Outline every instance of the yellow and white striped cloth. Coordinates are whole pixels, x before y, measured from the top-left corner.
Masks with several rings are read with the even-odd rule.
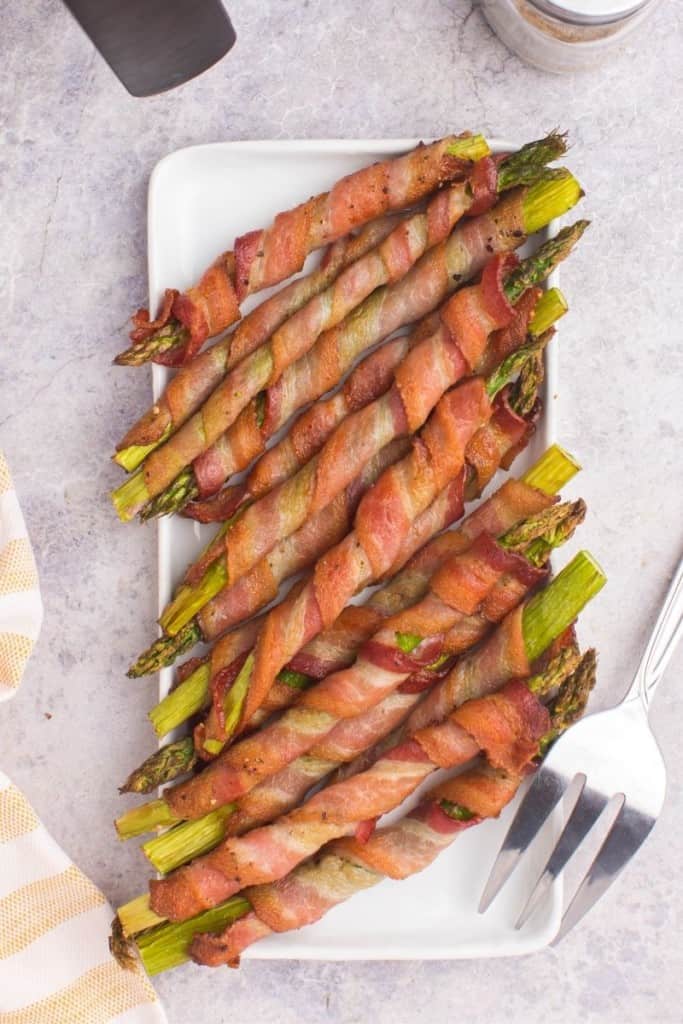
[[[109,954],[108,939],[113,912],[99,889],[76,867],[47,832],[23,794],[0,771],[0,1024],[165,1024],[166,1017],[142,968],[130,971],[122,969]],[[34,557],[6,462],[0,451],[0,702],[12,696],[21,680],[26,663],[39,632],[42,619],[42,606]]]

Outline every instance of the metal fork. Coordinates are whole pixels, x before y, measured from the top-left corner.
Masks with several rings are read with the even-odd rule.
[[[648,722],[649,704],[683,631],[683,559],[679,564],[630,689],[620,705],[581,720],[557,741],[539,770],[513,820],[492,869],[478,909],[484,913],[536,837],[552,811],[561,800],[566,821],[554,848],[540,870],[515,926],[519,929],[531,915],[567,864],[579,864],[587,849],[597,844],[599,848],[565,910],[553,946],[563,938],[604,893],[645,840],[656,821],[664,801],[666,777],[664,762]]]

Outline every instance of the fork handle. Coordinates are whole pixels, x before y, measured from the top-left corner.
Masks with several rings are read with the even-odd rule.
[[[640,698],[646,711],[674,651],[683,633],[683,559],[680,560],[675,573],[632,684],[625,699]]]

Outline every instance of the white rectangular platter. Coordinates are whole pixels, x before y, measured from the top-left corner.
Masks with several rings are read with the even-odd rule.
[[[256,958],[364,959],[431,959],[513,955],[531,952],[549,943],[559,926],[561,896],[557,891],[520,932],[513,927],[531,871],[519,871],[485,915],[477,914],[477,904],[489,870],[513,812],[512,807],[500,819],[465,832],[426,872],[402,882],[387,881],[332,911],[316,925],[257,943],[245,955]],[[235,236],[270,223],[276,213],[330,187],[341,176],[377,160],[404,152],[418,143],[416,139],[387,140],[240,142],[205,145],[180,150],[164,158],[155,168],[149,186],[148,223],[150,309],[155,312],[165,287],[189,288],[220,252],[231,247]],[[174,516],[159,523],[159,606],[162,610],[186,567],[211,535],[209,529]],[[554,438],[552,396],[557,396],[556,339],[546,356],[543,416],[535,439],[515,465],[515,473],[524,471]],[[154,367],[154,397],[162,392],[169,371]],[[173,670],[162,671],[159,689],[164,696],[172,684]],[[491,142],[494,152],[509,152],[518,146],[497,140]],[[268,293],[262,293],[243,305],[245,313]],[[552,225],[541,237],[554,233]]]

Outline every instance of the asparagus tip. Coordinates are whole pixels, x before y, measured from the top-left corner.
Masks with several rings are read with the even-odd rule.
[[[117,914],[112,921],[111,929],[111,933],[108,940],[109,949],[113,957],[122,968],[126,970],[132,971],[136,970],[139,963],[139,959],[137,953],[137,949],[134,942],[125,935],[121,921]]]
[[[173,320],[156,331],[145,341],[135,343],[117,355],[113,360],[113,365],[130,366],[141,366],[156,356],[167,352],[176,347],[179,348],[187,342],[188,332],[177,320]]]
[[[187,623],[173,635],[163,635],[151,644],[136,660],[128,669],[126,675],[130,678],[138,678],[152,673],[172,664],[179,657],[202,639],[201,629],[196,621],[192,620]]]
[[[189,736],[160,748],[151,755],[136,769],[128,777],[119,790],[120,794],[131,793],[148,794],[161,785],[191,771],[197,761],[192,737]]]

